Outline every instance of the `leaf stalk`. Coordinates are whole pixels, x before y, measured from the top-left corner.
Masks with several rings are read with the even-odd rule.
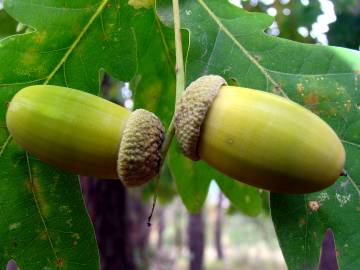
[[[175,68],[176,78],[176,100],[175,107],[179,100],[183,91],[185,90],[185,70],[184,65],[182,44],[181,31],[180,13],[179,2],[178,0],[172,0],[173,6],[174,30],[175,37],[176,59],[176,64]],[[165,158],[170,147],[173,138],[175,133],[175,114],[174,114],[171,121],[170,125],[169,125],[161,151],[162,156]],[[161,166],[162,167],[163,163]]]
[[[175,109],[180,98],[182,93],[185,89],[185,70],[184,65],[182,44],[181,31],[179,0],[172,0],[173,6],[174,30],[175,38],[176,60],[175,70],[176,78],[176,92]],[[155,178],[156,184],[155,193],[153,199],[152,209],[147,222],[148,226],[151,226],[151,218],[152,218],[157,199],[158,188],[159,188],[160,175],[163,169],[164,163],[169,149],[175,133],[175,113],[174,113],[170,124],[169,124],[161,150],[161,155],[163,158],[158,175]]]

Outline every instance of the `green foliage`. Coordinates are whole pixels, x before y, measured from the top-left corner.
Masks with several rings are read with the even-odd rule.
[[[19,148],[8,134],[5,122],[6,104],[19,89],[28,85],[47,83],[71,87],[98,94],[100,71],[105,71],[118,80],[129,81],[134,92],[135,107],[143,107],[156,113],[167,126],[170,122],[175,104],[175,68],[171,0],[157,0],[156,11],[152,7],[136,9],[126,1],[102,0],[57,1],[7,0],[4,9],[20,22],[36,30],[30,33],[10,37],[0,41],[0,99],[3,105],[0,110],[0,267],[4,267],[9,259],[14,258],[21,269],[63,268],[70,269],[98,269],[98,257],[94,235],[83,205],[77,177],[57,170],[42,163]],[[218,74],[235,84],[284,95],[312,110],[330,124],[342,139],[347,151],[346,169],[350,176],[341,178],[333,186],[319,193],[292,196],[271,194],[271,211],[281,246],[290,269],[309,267],[314,268],[318,261],[321,240],[326,229],[332,228],[339,253],[339,265],[345,269],[358,269],[360,262],[354,251],[360,249],[359,233],[354,225],[359,223],[360,169],[359,152],[360,146],[359,97],[360,52],[339,48],[303,44],[267,35],[263,32],[272,22],[272,18],[264,14],[247,12],[223,1],[209,0],[182,0],[181,8],[184,54],[186,58],[186,84],[204,74]],[[235,207],[247,215],[255,216],[267,208],[269,194],[226,177],[202,162],[193,162],[185,158],[174,141],[166,161],[169,169],[162,176],[164,188],[174,180],[179,194],[189,211],[196,212],[200,210],[206,198],[210,182],[214,179]],[[309,11],[300,22],[304,24],[316,16]],[[321,207],[315,212],[308,207],[315,201]],[[145,190],[155,190],[153,182]]]
[[[4,3],[5,11],[22,23],[36,29],[34,32],[7,38],[0,43],[0,97],[2,105],[0,112],[0,141],[1,145],[0,156],[0,177],[1,181],[0,196],[0,267],[4,268],[8,260],[13,258],[21,269],[63,268],[70,269],[99,269],[98,254],[93,230],[83,204],[77,177],[57,170],[39,162],[36,158],[30,156],[16,145],[7,132],[5,122],[6,104],[19,89],[28,85],[48,83],[76,88],[95,93],[99,93],[99,70],[104,69],[115,77],[128,82],[133,76],[137,68],[136,34],[133,21],[128,19],[137,17],[136,23],[140,22],[143,11],[136,11],[124,2],[112,1],[90,1],[86,0],[63,3],[54,0],[35,4],[31,1],[12,0]],[[122,16],[118,16],[120,9]],[[147,25],[145,19],[143,25]]]
[[[330,26],[330,30],[328,34],[329,43],[333,45],[346,47],[354,49],[359,49],[360,43],[360,19],[358,14],[355,15],[351,13],[342,13],[337,16],[338,20]]]
[[[261,197],[261,193],[259,190],[235,180],[223,178],[220,174],[216,179],[216,181],[222,191],[232,203],[232,205],[245,214],[251,216],[256,216],[262,212],[263,208],[263,202]]]
[[[329,32],[327,33],[329,44],[339,46],[355,49],[359,49],[360,45],[360,16],[359,18],[360,10],[360,4],[358,1],[350,0],[344,0],[342,1],[336,1],[336,10],[337,20],[329,26],[330,28]]]
[[[340,13],[353,10],[359,8],[359,2],[356,0],[339,0],[335,1],[331,1],[334,3],[335,7],[336,10]]]
[[[314,43],[314,40],[310,36],[304,37],[299,34],[297,30],[300,27],[305,27],[310,31],[312,27],[312,24],[316,22],[318,16],[322,13],[319,0],[312,0],[314,1],[309,1],[308,5],[304,5],[301,1],[289,1],[285,4],[281,3],[281,1],[275,1],[272,4],[266,5],[260,2],[255,6],[251,5],[248,1],[243,1],[244,8],[250,11],[266,12],[269,7],[275,8],[277,12],[275,19],[280,32],[278,36],[296,41],[307,43]],[[285,10],[286,11],[291,13],[290,14],[286,14]]]
[[[3,10],[1,8],[0,10],[0,39],[7,36],[14,34],[16,31],[17,22]]]
[[[182,1],[182,24],[189,32],[191,39],[187,60],[187,82],[191,81],[203,74],[219,74],[228,79],[236,79],[239,85],[285,95],[316,113],[331,125],[342,139],[347,151],[347,159],[346,168],[350,177],[342,177],[331,187],[321,192],[308,195],[273,195],[271,208],[276,229],[289,269],[298,269],[307,265],[314,267],[318,260],[321,241],[325,228],[329,227],[333,229],[340,253],[345,255],[339,257],[340,266],[345,268],[350,265],[359,267],[360,261],[347,254],[352,250],[360,250],[359,234],[349,227],[359,223],[360,219],[356,209],[360,194],[359,188],[360,180],[359,152],[360,136],[358,81],[359,81],[360,56],[359,52],[340,48],[302,44],[266,35],[263,30],[273,22],[268,15],[247,12],[224,3],[220,9],[218,2],[214,0],[202,1],[204,0],[192,1]],[[324,197],[322,194],[326,194],[326,201],[321,201],[324,205],[319,212],[323,218],[319,219],[317,214],[308,214],[307,202]],[[170,6],[169,1],[162,0],[157,4],[162,20],[171,25]],[[300,220],[306,220],[305,225],[299,231]],[[317,228],[316,237],[313,237],[313,227]]]
[[[175,62],[175,51],[173,37],[173,31],[162,24],[156,15],[153,10],[152,12],[141,13],[141,19],[134,19],[137,35],[138,65],[138,70],[135,77],[131,79],[131,88],[134,92],[135,108],[144,108],[153,112],[161,119],[165,126],[169,125],[174,110],[175,92],[175,74],[174,70]],[[148,27],[144,27],[145,23]],[[186,47],[186,43],[183,45]]]

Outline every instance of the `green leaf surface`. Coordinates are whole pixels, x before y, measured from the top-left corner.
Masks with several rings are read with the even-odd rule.
[[[360,55],[358,51],[319,45],[306,45],[264,34],[264,29],[271,25],[273,19],[265,14],[249,13],[228,3],[211,0],[183,0],[181,4],[182,26],[188,30],[191,42],[187,56],[187,83],[204,74],[220,74],[228,80],[235,80],[239,85],[276,93],[289,98],[305,106],[321,117],[332,126],[344,143],[347,154],[346,169],[349,173],[349,177],[341,177],[332,187],[315,194],[291,196],[272,194],[272,215],[285,258],[290,269],[301,269],[308,266],[313,268],[317,264],[322,237],[327,227],[333,230],[339,252],[339,265],[345,269],[360,269],[360,259],[354,257],[355,250],[360,250],[360,234],[356,227],[360,220],[359,210],[360,186],[360,105],[359,85]],[[158,11],[163,22],[172,25],[170,0],[159,0]],[[317,200],[321,202],[320,211],[310,215],[307,206],[308,200]]]
[[[125,1],[109,0],[83,0],[66,2],[53,0],[44,1],[22,0],[8,0],[4,2],[5,11],[23,24],[36,30],[30,33],[13,36],[0,41],[0,97],[1,103],[0,118],[0,268],[4,269],[8,260],[14,259],[20,269],[99,269],[99,258],[93,229],[83,204],[77,177],[60,171],[42,163],[22,150],[11,138],[6,130],[5,117],[7,104],[18,90],[31,84],[53,84],[66,86],[97,94],[99,93],[99,71],[104,70],[120,80],[129,81],[134,75],[137,69],[137,47],[135,25],[146,21],[141,18],[143,12],[153,12],[144,9],[136,10]]]
[[[130,87],[134,93],[135,108],[143,108],[154,112],[161,120],[163,124],[167,127],[171,120],[174,109],[175,97],[175,55],[173,37],[173,30],[166,27],[160,22],[153,9],[149,12],[143,13],[140,20],[135,21],[137,27],[135,28],[138,44],[138,51],[139,67],[136,76],[132,79]]]
[[[204,203],[207,196],[209,187],[211,180],[215,178],[216,174],[214,170],[209,168],[206,164],[201,161],[197,162],[194,162],[184,157],[175,139],[169,151],[168,156],[168,160],[171,172],[174,179],[176,183],[177,190],[184,204],[189,212],[195,213],[200,211]]]
[[[99,269],[99,262],[94,233],[83,205],[78,179],[76,176],[72,176],[54,169],[29,156],[11,140],[8,144],[7,149],[1,157],[1,166],[7,164],[6,169],[1,169],[0,176],[1,181],[0,190],[0,268],[4,270],[9,259],[14,259],[20,269]]]

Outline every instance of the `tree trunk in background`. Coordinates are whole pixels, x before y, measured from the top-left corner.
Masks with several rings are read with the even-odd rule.
[[[340,46],[357,50],[359,49],[360,39],[360,15],[360,0],[358,0],[356,5],[349,2],[347,9],[341,10],[336,10],[335,9],[337,20],[329,25],[329,30],[326,34],[329,44],[333,46]]]
[[[217,253],[217,258],[221,261],[224,257],[223,249],[221,240],[222,234],[222,217],[223,217],[222,213],[223,207],[222,209],[223,195],[221,191],[219,191],[219,195],[217,207],[215,225],[215,246]]]
[[[135,260],[136,269],[141,270],[145,270],[149,268],[149,259],[148,241],[150,229],[147,224],[148,218],[150,211],[149,207],[142,202],[141,197],[141,191],[136,190],[127,196],[127,216],[128,222],[127,222],[129,237],[131,241],[131,245],[133,248],[133,252]]]
[[[81,182],[88,211],[93,223],[100,254],[101,270],[141,270],[148,269],[147,250],[149,230],[147,226],[147,221],[148,209],[141,201],[139,192],[135,191],[130,196],[126,189],[119,180],[98,180],[87,177],[83,177]],[[109,91],[113,83],[109,76],[105,74],[102,83],[102,88],[104,97],[110,100],[114,100]]]
[[[196,214],[189,214],[188,229],[188,243],[190,255],[190,259],[189,270],[203,270],[203,259],[205,242],[204,237],[204,224],[203,215],[201,211],[200,213]]]
[[[101,180],[91,179],[87,177],[83,177],[81,181],[87,209],[93,223],[95,231],[100,254],[101,270],[133,270],[137,269],[134,260],[133,247],[127,217],[127,198],[126,191],[120,181],[108,180]]]

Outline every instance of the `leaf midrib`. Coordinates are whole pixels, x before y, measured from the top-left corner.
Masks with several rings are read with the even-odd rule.
[[[92,24],[95,20],[101,13],[106,5],[109,1],[110,0],[103,0],[102,2],[93,15],[94,16],[91,16],[89,20],[77,37],[60,60],[53,70],[49,75],[43,84],[45,85],[49,83],[52,78],[54,77],[57,72],[65,63],[73,51],[77,46],[80,42],[80,41],[86,33]]]
[[[3,154],[5,151],[5,150],[9,144],[12,138],[11,135],[9,135],[3,144],[0,149],[0,158],[1,158]]]
[[[202,0],[197,0],[198,2],[204,9],[218,26],[220,30],[222,30],[232,41],[249,60],[251,62],[257,67],[267,80],[271,81],[270,82],[274,87],[276,91],[280,92],[280,94],[286,98],[288,98],[287,94],[285,93],[280,84],[276,82],[263,66],[256,60],[236,38],[230,31],[212,11],[208,5]]]

